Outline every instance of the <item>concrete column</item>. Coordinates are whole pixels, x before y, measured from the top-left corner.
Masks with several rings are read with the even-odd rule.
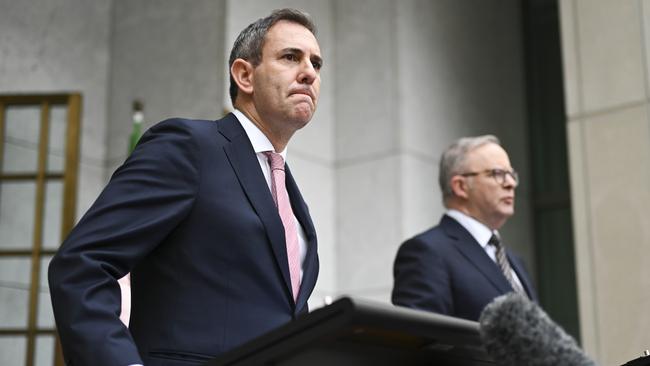
[[[602,364],[621,364],[639,356],[647,348],[650,329],[650,316],[646,311],[650,306],[650,260],[645,253],[650,246],[648,219],[650,215],[650,165],[650,131],[648,59],[648,47],[650,40],[650,3],[646,0],[629,2],[568,0],[560,2],[570,162],[571,184],[581,331],[584,348]]]

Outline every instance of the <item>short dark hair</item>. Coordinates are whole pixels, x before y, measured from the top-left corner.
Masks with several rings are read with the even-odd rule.
[[[247,26],[238,36],[233,45],[229,59],[229,70],[236,59],[240,58],[250,62],[255,66],[259,65],[262,59],[262,51],[264,44],[266,35],[271,27],[281,20],[285,20],[299,24],[308,29],[312,34],[316,35],[316,27],[309,14],[295,9],[287,8],[275,10],[267,17],[261,18]],[[234,106],[238,91],[238,86],[235,82],[231,71],[230,73],[230,86],[229,91],[232,102]]]

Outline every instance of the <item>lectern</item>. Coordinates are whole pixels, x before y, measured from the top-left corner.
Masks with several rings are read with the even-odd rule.
[[[495,365],[484,350],[480,339],[478,323],[457,318],[383,304],[344,297],[327,306],[311,312],[286,325],[257,338],[207,363],[206,366],[250,366],[254,365],[301,366],[353,366],[371,365],[376,366],[389,365],[393,366],[420,365],[460,366]]]

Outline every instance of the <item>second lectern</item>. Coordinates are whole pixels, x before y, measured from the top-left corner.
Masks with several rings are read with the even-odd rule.
[[[495,365],[484,350],[480,339],[478,323],[452,317],[344,297],[327,306],[314,311],[286,325],[268,333],[209,362],[205,366],[251,366],[256,365],[299,366],[346,366],[421,365],[462,366]]]

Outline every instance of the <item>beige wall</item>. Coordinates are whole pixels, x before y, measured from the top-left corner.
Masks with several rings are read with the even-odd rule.
[[[571,181],[581,333],[585,350],[603,365],[621,364],[638,356],[650,346],[650,259],[647,253],[650,246],[650,133],[648,58],[648,47],[650,39],[650,2],[646,0],[633,1],[601,0],[561,0],[561,15]]]

